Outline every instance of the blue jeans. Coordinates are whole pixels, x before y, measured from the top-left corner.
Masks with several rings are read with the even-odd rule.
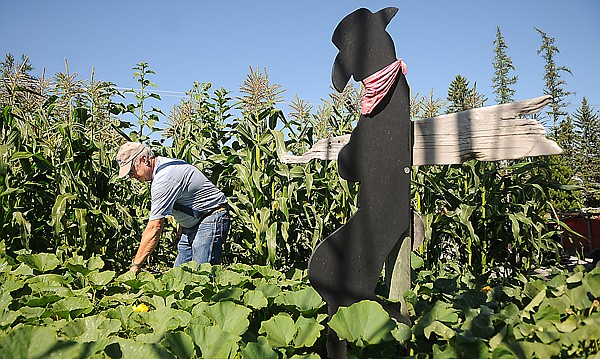
[[[178,244],[178,254],[173,266],[179,266],[184,263],[194,260],[199,264],[209,262],[212,264],[220,263],[222,255],[222,246],[228,234],[230,223],[230,219],[227,210],[219,210],[204,218],[200,223],[193,227],[189,228],[183,228],[182,234]]]

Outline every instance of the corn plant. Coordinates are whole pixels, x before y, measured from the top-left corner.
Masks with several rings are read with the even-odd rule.
[[[116,268],[121,268],[131,256],[133,250],[131,236],[132,232],[139,232],[141,227],[134,208],[128,208],[127,202],[144,204],[145,199],[137,195],[140,191],[126,183],[115,181],[114,153],[117,143],[112,142],[116,137],[107,133],[110,115],[107,98],[115,91],[111,84],[92,82],[93,91],[88,91],[88,82],[76,80],[68,71],[65,75],[57,75],[47,88],[37,90],[22,87],[18,81],[8,92],[13,91],[12,98],[19,99],[19,91],[33,92],[36,96],[23,109],[20,102],[13,102],[2,109],[0,130],[2,135],[0,163],[2,218],[0,230],[11,250],[52,251],[68,248],[88,257],[94,254],[104,254],[108,263]]]
[[[289,151],[300,152],[307,150],[317,138],[312,125],[320,120],[330,133],[341,134],[351,129],[351,122],[356,120],[357,112],[325,103],[318,115],[307,114],[308,118],[293,117],[288,119],[275,107],[280,89],[277,85],[270,85],[266,74],[252,71],[241,90],[248,95],[241,97],[239,103],[231,105],[226,90],[215,90],[211,95],[210,84],[195,84],[188,96],[174,111],[165,134],[174,143],[168,153],[184,159],[198,167],[225,192],[229,199],[233,221],[229,240],[225,245],[225,261],[268,264],[277,268],[304,267],[315,243],[347,220],[355,202],[356,187],[339,178],[335,161],[293,165],[282,164],[276,154]],[[231,111],[241,111],[241,116],[233,117]],[[340,103],[348,102],[338,97],[333,98]]]
[[[29,96],[22,95],[24,77],[15,75],[22,66],[13,66],[5,73],[14,80],[3,82],[6,107],[2,115],[0,158],[1,200],[4,209],[1,230],[10,248],[40,251],[65,246],[77,247],[85,256],[104,252],[115,267],[125,266],[138,242],[148,208],[148,185],[114,179],[116,167],[111,161],[124,135],[140,139],[147,137],[146,130],[156,131],[156,110],[148,110],[147,100],[160,100],[147,89],[153,85],[147,77],[153,73],[145,63],[138,64],[136,75],[141,87],[133,104],[113,103],[111,98],[119,94],[109,82],[79,81],[67,70],[48,83],[27,87]],[[233,221],[230,238],[225,245],[226,261],[267,264],[277,268],[304,267],[315,244],[347,221],[356,209],[357,184],[339,178],[336,161],[315,161],[297,166],[280,163],[277,154],[291,151],[300,154],[319,139],[349,133],[357,121],[360,92],[350,86],[339,94],[334,94],[313,113],[311,107],[297,98],[289,118],[277,107],[282,88],[269,84],[267,75],[254,70],[242,88],[244,95],[234,104],[225,89],[211,90],[210,84],[195,83],[185,99],[173,112],[161,143],[171,145],[153,146],[158,154],[181,158],[197,166],[229,196]],[[556,260],[560,249],[544,225],[550,211],[546,203],[547,182],[539,162],[524,162],[510,164],[469,162],[461,166],[423,167],[415,171],[413,194],[414,208],[423,215],[428,235],[421,252],[430,268],[447,259],[463,264],[477,274],[511,273]],[[169,226],[152,262],[162,269],[171,263],[175,250],[171,242],[174,228]],[[120,117],[135,113],[139,128]]]
[[[426,240],[420,251],[429,266],[434,267],[448,259],[459,263],[479,275],[493,273],[507,275],[560,260],[560,244],[552,237],[556,234],[544,225],[551,210],[547,205],[547,190],[549,183],[543,175],[534,175],[534,168],[538,167],[540,163],[527,161],[505,166],[495,163],[470,161],[460,166],[440,166],[420,168],[415,177],[414,199],[417,210],[422,213],[426,228]]]

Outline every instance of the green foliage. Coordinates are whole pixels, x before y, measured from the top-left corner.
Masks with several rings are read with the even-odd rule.
[[[580,268],[574,273],[565,273],[555,270],[550,281],[534,277],[518,276],[518,283],[489,286],[474,283],[467,277],[459,275],[455,269],[442,274],[425,271],[419,272],[414,291],[416,296],[408,298],[415,313],[424,313],[413,327],[413,333],[418,337],[422,335],[429,339],[425,346],[418,346],[418,352],[444,353],[453,357],[498,357],[502,355],[531,358],[574,357],[586,357],[599,351],[598,340],[600,332],[594,327],[598,320],[599,272],[583,273]]]
[[[548,180],[550,185],[548,190],[549,202],[552,207],[557,211],[568,211],[579,210],[582,208],[581,193],[581,188],[580,184],[576,179],[576,169],[573,165],[574,157],[559,156],[541,159],[537,161],[546,165],[541,171]],[[560,127],[562,130],[567,122],[565,120]]]
[[[336,331],[340,339],[349,341],[355,343],[360,347],[377,344],[386,340],[392,340],[392,330],[396,327],[396,323],[392,320],[380,304],[372,301],[362,301],[347,307],[341,307],[335,315],[333,315],[329,324],[332,329]]]
[[[458,74],[452,81],[449,87],[447,97],[448,104],[447,109],[447,113],[451,113],[458,112],[474,108],[483,106],[484,102],[487,100],[484,95],[477,93],[477,84],[475,83],[471,89],[468,79]]]
[[[98,256],[87,259],[77,256],[62,261],[54,254],[19,255],[16,259],[4,255],[0,257],[0,273],[2,294],[0,298],[0,357],[31,357],[39,354],[45,356],[88,352],[87,356],[113,356],[120,351],[124,356],[145,354],[151,357],[175,357],[180,358],[203,357],[234,357],[240,353],[245,356],[260,353],[273,357],[313,354],[319,356],[324,344],[325,327],[322,323],[326,317],[324,303],[316,292],[306,284],[305,273],[292,272],[287,276],[262,266],[233,265],[226,267],[204,264],[196,269],[195,263],[171,269],[159,277],[144,271],[135,276],[131,271],[116,277],[115,272],[103,270],[104,263]],[[247,299],[260,297],[267,299],[263,305],[246,305]],[[12,343],[19,342],[22,347],[16,348]]]
[[[573,93],[562,88],[567,82],[560,77],[564,72],[572,74],[570,69],[564,66],[558,66],[555,61],[556,54],[560,52],[555,44],[555,38],[549,37],[546,33],[539,29],[535,28],[542,38],[542,44],[536,54],[541,55],[545,62],[544,80],[545,80],[544,94],[552,96],[552,101],[550,105],[550,110],[546,112],[551,118],[553,122],[553,130],[555,135],[562,118],[567,114],[564,109],[568,104],[566,98]]]
[[[177,107],[165,134],[174,140],[169,154],[195,164],[228,195],[233,221],[230,231],[230,239],[225,245],[225,261],[252,264],[267,264],[276,268],[305,268],[308,257],[317,241],[334,230],[349,217],[355,200],[356,186],[350,186],[337,175],[336,163],[315,162],[301,165],[282,164],[277,157],[278,153],[307,150],[316,140],[311,121],[294,116],[289,120],[275,106],[280,87],[269,84],[266,73],[251,72],[243,87],[245,95],[239,105],[231,106],[227,91],[221,89],[210,93],[210,84],[195,84],[187,99]],[[332,106],[330,110],[321,112],[320,118],[314,117],[330,133],[352,130],[350,124],[358,116]],[[234,110],[241,110],[240,117],[231,115]]]
[[[131,246],[132,233],[140,230],[136,208],[127,208],[123,203],[142,205],[145,198],[138,196],[139,190],[129,183],[115,181],[114,158],[114,147],[118,146],[109,122],[109,109],[94,107],[105,103],[106,96],[113,92],[111,84],[94,82],[73,84],[76,80],[64,73],[53,94],[42,102],[36,97],[32,98],[25,108],[19,103],[5,106],[0,114],[0,133],[3,139],[0,145],[0,204],[2,211],[0,218],[0,235],[6,239],[9,251],[75,251],[87,257],[96,254],[104,255],[108,263],[117,268],[129,259],[133,250]],[[28,91],[19,86],[22,76],[4,71],[2,75],[11,77],[16,83],[10,91]]]
[[[150,81],[149,76],[156,73],[150,69],[149,63],[141,62],[131,69],[135,70],[133,78],[136,79],[140,86],[139,90],[130,89],[124,91],[125,94],[130,93],[134,94],[137,103],[125,105],[123,113],[130,113],[134,115],[137,120],[138,130],[132,130],[129,134],[132,141],[137,141],[144,142],[148,140],[152,134],[160,130],[157,126],[160,120],[159,115],[165,116],[161,109],[152,107],[149,111],[146,106],[149,99],[160,100],[160,95],[148,91],[150,87],[156,87],[156,84]],[[144,129],[148,129],[149,133],[144,135]]]
[[[493,91],[496,96],[496,102],[499,104],[509,103],[514,101],[513,95],[515,91],[511,86],[516,84],[518,76],[508,76],[510,70],[515,71],[515,67],[512,63],[512,59],[506,54],[508,47],[502,35],[500,27],[496,27],[496,39],[493,41],[495,46],[494,51],[495,56],[492,64],[494,68],[494,76],[492,80],[494,91]]]
[[[585,195],[584,202],[584,206],[589,207],[600,207],[600,116],[591,109],[586,98],[584,97],[581,105],[573,115],[573,124],[575,128],[575,143],[571,146],[574,160],[574,166],[577,170],[578,175],[581,180]]]
[[[411,97],[411,103],[410,107],[411,113],[411,118],[413,120],[430,118],[438,116],[442,111],[446,104],[441,98],[434,98],[433,87],[430,91],[429,96],[420,96],[418,93]]]
[[[415,358],[457,357],[461,358],[516,357],[534,358],[589,357],[598,353],[600,348],[600,269],[585,273],[580,267],[571,273],[552,268],[549,279],[518,275],[515,282],[490,285],[461,274],[454,268],[437,272],[418,270],[412,291],[405,294],[414,326],[410,328],[391,319],[378,302],[364,301],[342,308],[328,322],[325,304],[308,284],[303,270],[283,274],[264,266],[235,264],[226,266],[190,263],[157,276],[147,272],[118,274],[103,269],[104,263],[100,258],[69,257],[63,260],[52,254],[21,255],[15,258],[2,253],[0,259],[0,357],[22,358],[59,356],[68,357],[95,357],[202,358],[208,357],[277,358],[317,358],[326,356],[325,344],[328,327],[348,341],[348,357]],[[266,302],[249,299],[262,297]]]
[[[542,44],[536,52],[541,55],[545,62],[544,81],[545,79],[544,94],[551,96],[552,100],[546,113],[552,119],[552,131],[551,138],[555,140],[566,149],[566,158],[555,158],[548,160],[552,165],[548,174],[552,181],[563,186],[575,185],[576,169],[573,165],[579,155],[574,154],[573,142],[574,128],[569,117],[564,122],[563,119],[567,114],[565,107],[569,104],[566,98],[573,93],[564,89],[565,81],[562,77],[562,72],[572,74],[568,67],[556,65],[555,56],[561,51],[554,45],[555,40],[540,29],[535,28],[542,38]],[[576,194],[560,191],[550,190],[551,204],[559,210],[571,210],[581,208],[581,201]]]
[[[230,201],[233,221],[230,238],[225,244],[225,263],[266,264],[274,268],[304,268],[315,244],[346,222],[356,209],[357,184],[350,184],[339,178],[336,162],[319,161],[298,165],[282,164],[276,156],[286,152],[302,153],[320,138],[349,133],[357,121],[359,93],[352,86],[333,96],[313,114],[310,107],[297,98],[291,117],[287,119],[277,107],[279,86],[269,84],[266,73],[253,72],[245,83],[241,103],[233,104],[226,89],[211,90],[210,84],[195,83],[187,98],[174,108],[162,141],[171,146],[152,146],[158,154],[181,158],[198,167],[225,192]],[[151,124],[145,101],[158,99],[149,93],[151,70],[143,63],[136,67],[141,88],[133,106],[104,102],[111,86],[99,91],[93,84],[80,83],[77,97],[66,90],[49,99],[35,112],[23,112],[21,108],[7,107],[2,114],[3,143],[0,147],[0,202],[5,210],[1,229],[10,250],[55,251],[75,247],[86,258],[101,253],[112,269],[122,270],[130,260],[147,216],[148,185],[116,179],[113,159],[124,130],[137,139]],[[545,207],[544,178],[531,174],[534,165],[503,168],[497,164],[469,163],[459,167],[424,167],[415,172],[414,185],[415,207],[426,220],[428,235],[421,250],[429,268],[444,258],[457,261],[476,273],[490,273],[500,267],[511,273],[556,258],[557,248],[543,227],[549,209]],[[171,243],[174,228],[168,227],[149,267],[162,270],[171,265],[175,251]],[[138,130],[128,130],[132,125],[121,119],[110,119],[110,115],[126,116],[132,112],[142,121]],[[436,115],[440,104],[430,93],[430,104],[419,110],[424,114]],[[63,103],[79,104],[71,116],[65,112]],[[453,248],[467,248],[455,256]],[[259,306],[261,297],[249,298]],[[98,126],[100,118],[108,125]],[[526,248],[518,254],[515,248]],[[49,129],[39,133],[38,127]],[[33,192],[33,197],[21,196]]]
[[[546,188],[552,185],[543,174],[533,175],[535,171],[544,166],[541,162],[520,162],[509,165],[471,161],[459,166],[420,167],[414,174],[413,196],[416,210],[422,214],[425,227],[425,240],[420,250],[428,269],[450,261],[460,264],[464,270],[479,275],[490,275],[494,273],[504,275],[525,271],[537,266],[558,261],[559,243],[552,238],[555,233],[545,227],[546,215],[551,211],[546,202]]]

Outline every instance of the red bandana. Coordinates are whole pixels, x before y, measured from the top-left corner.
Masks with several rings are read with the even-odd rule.
[[[407,65],[400,59],[396,60],[396,61],[366,78],[362,81],[365,88],[365,93],[362,100],[362,115],[368,115],[386,95],[394,82],[400,69],[402,69],[402,72],[405,76],[407,72]]]

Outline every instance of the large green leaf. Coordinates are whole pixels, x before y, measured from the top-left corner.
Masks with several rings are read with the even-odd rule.
[[[264,308],[268,306],[268,301],[262,291],[254,290],[250,291],[249,291],[244,294],[244,303],[245,305],[253,308],[258,309]]]
[[[114,278],[116,273],[113,271],[104,271],[100,272],[94,271],[87,275],[88,279],[90,280],[91,284],[97,288],[100,288],[105,286],[112,281],[113,277]]]
[[[512,324],[518,321],[520,317],[521,312],[517,305],[510,303],[501,309],[500,313],[496,314],[492,316],[493,320],[499,320],[504,322],[507,324]]]
[[[272,349],[265,337],[260,336],[257,338],[257,342],[250,342],[244,347],[241,350],[242,357],[245,359],[278,359],[279,355]]]
[[[296,328],[297,332],[293,340],[294,347],[298,348],[303,347],[310,347],[314,345],[316,341],[319,337],[321,332],[325,327],[313,318],[308,318],[300,316],[296,322]]]
[[[365,300],[354,304],[349,307],[341,307],[336,314],[333,315],[329,324],[332,329],[337,333],[340,339],[352,342],[362,347],[372,344],[376,344],[382,341],[393,339],[391,332],[396,326],[394,322],[380,304],[372,301]]]
[[[414,334],[423,334],[425,329],[426,328],[435,323],[436,326],[440,328],[440,334],[449,335],[448,331],[444,329],[445,325],[441,326],[436,323],[441,323],[454,324],[458,322],[458,314],[456,309],[452,308],[451,304],[441,301],[437,301],[431,309],[420,317],[413,329]]]
[[[423,329],[423,333],[426,338],[431,339],[431,334],[433,333],[442,338],[448,340],[456,336],[456,332],[451,328],[439,321],[435,320]]]
[[[80,315],[89,313],[93,310],[93,306],[87,297],[77,296],[79,297],[66,297],[54,303],[52,307],[55,313],[61,317],[66,319],[71,318],[75,318]]]
[[[174,357],[162,345],[155,343],[144,343],[131,339],[118,338],[115,342],[116,344],[107,346],[105,350],[109,357],[130,358],[159,359],[170,358]]]
[[[192,325],[188,327],[189,333],[196,345],[200,348],[203,358],[228,358],[238,351],[238,342],[241,338],[240,337],[223,330],[217,326],[206,326]]]
[[[180,331],[175,331],[173,332],[167,332],[164,336],[160,343],[167,349],[172,353],[179,359],[186,359],[194,357],[196,353],[195,352],[194,342],[190,336],[184,332]]]
[[[42,358],[47,356],[58,343],[56,333],[51,329],[43,327],[22,326],[7,333],[7,335],[0,335],[0,358],[22,359],[37,358]]]
[[[142,272],[137,274],[131,271],[127,271],[121,275],[116,278],[115,281],[126,284],[126,285],[131,287],[131,288],[136,290],[140,288],[150,282],[155,280],[154,276],[148,272]]]
[[[69,338],[76,339],[81,342],[86,342],[97,341],[121,330],[121,324],[119,320],[109,319],[100,315],[96,315],[83,318],[78,318],[73,321],[68,323],[62,328],[62,332]]]
[[[90,271],[97,270],[101,270],[104,266],[104,261],[98,256],[92,256],[85,262],[86,266]]]
[[[187,326],[191,318],[191,314],[185,311],[166,307],[160,307],[145,313],[137,313],[146,324],[150,326],[155,334],[161,334],[167,331]]]
[[[224,288],[220,290],[214,295],[211,298],[211,300],[216,302],[221,301],[233,301],[240,302],[244,292],[241,288],[237,287],[231,287],[229,288]]]
[[[274,347],[285,347],[290,346],[296,333],[296,327],[294,321],[288,313],[280,313],[267,320],[262,322],[259,330],[259,334],[266,334],[266,337],[270,345]]]
[[[535,324],[542,327],[547,330],[553,329],[555,323],[560,323],[560,313],[557,307],[549,306],[544,306],[540,305],[538,309],[533,315],[533,319],[535,320]]]
[[[250,279],[246,275],[230,270],[223,268],[222,269],[216,268],[215,273],[215,281],[219,287],[226,288],[233,286],[237,286],[244,282],[248,281]]]
[[[87,267],[83,257],[82,256],[74,255],[74,256],[69,258],[65,260],[64,265],[65,268],[74,273],[81,273],[85,275],[86,275],[91,271]]]
[[[546,298],[546,294],[545,290],[543,290],[538,292],[536,296],[531,300],[523,310],[522,313],[521,317],[524,318],[529,318],[530,314],[530,313],[534,312],[535,308],[540,305],[541,302]]]
[[[569,315],[564,321],[560,322],[555,322],[554,324],[555,326],[560,332],[567,333],[574,331],[578,326],[580,322],[578,318],[573,315]]]
[[[161,280],[164,284],[164,288],[169,291],[174,292],[179,292],[183,290],[186,285],[191,285],[193,282],[193,274],[187,271],[180,267],[175,267],[170,269],[162,276]]]
[[[61,263],[58,258],[54,254],[48,253],[41,253],[37,254],[26,254],[17,256],[17,260],[28,265],[30,267],[35,270],[42,272],[53,270],[58,267]]]
[[[245,307],[226,300],[225,302],[218,302],[206,308],[204,312],[207,317],[223,330],[232,334],[241,336],[248,329],[249,323],[248,317],[251,312],[251,310]]]
[[[466,338],[457,336],[451,341],[451,345],[456,352],[458,358],[488,359],[489,355],[489,351],[487,346],[481,339],[477,338]]]
[[[25,282],[21,280],[16,279],[16,277],[12,276],[5,276],[1,285],[0,283],[0,292],[5,293],[10,293],[21,288],[25,285]]]
[[[483,305],[478,309],[473,309],[468,312],[466,316],[466,320],[462,326],[462,328],[468,330],[477,337],[482,338],[488,338],[494,334],[494,327],[492,324],[491,317],[494,313],[492,309],[484,305]]]
[[[57,197],[53,206],[51,213],[51,221],[50,225],[54,227],[55,234],[59,234],[63,229],[62,219],[66,212],[67,205],[69,200],[73,200],[77,197],[73,194],[68,193],[66,194],[62,194]]]
[[[307,287],[297,291],[284,291],[277,296],[274,303],[284,306],[290,307],[304,314],[311,314],[315,312],[324,305],[324,303],[320,295],[311,287]]]
[[[434,344],[432,350],[433,357],[437,359],[454,359],[459,358],[459,357],[455,350],[452,346],[448,345],[444,345]]]
[[[26,322],[33,324],[37,324],[41,318],[45,315],[47,311],[45,308],[37,307],[31,307],[25,306],[20,308],[19,307],[18,313],[24,318]]]
[[[498,353],[504,355],[501,357],[505,357],[507,348],[515,357],[521,359],[527,359],[536,357],[541,358],[549,358],[554,357],[560,353],[560,346],[556,345],[550,345],[541,343],[533,342],[513,342],[509,343],[503,343],[494,351],[498,350]]]
[[[123,329],[129,329],[129,317],[133,312],[133,308],[128,305],[120,305],[115,308],[110,308],[106,313],[106,317],[117,320],[120,322]]]
[[[270,283],[268,283],[263,279],[262,278],[254,282],[256,286],[255,290],[260,292],[268,299],[277,297],[282,291],[281,287],[277,285]]]
[[[522,356],[516,355],[507,345],[503,343],[498,346],[493,350],[491,358],[494,359],[516,359],[514,358],[522,359],[526,359]]]

